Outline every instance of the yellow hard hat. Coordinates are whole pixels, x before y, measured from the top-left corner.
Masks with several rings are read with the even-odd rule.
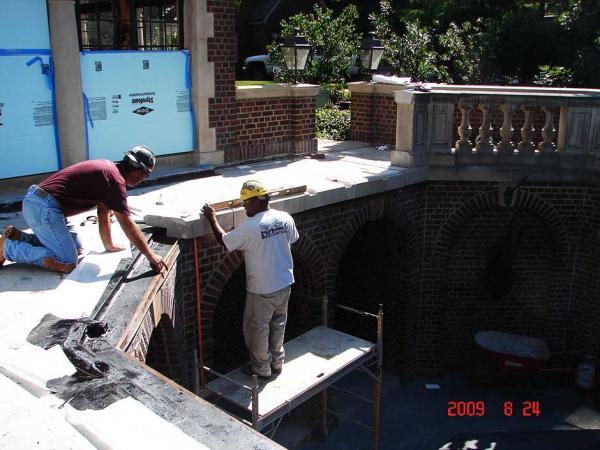
[[[260,182],[256,180],[249,180],[243,183],[240,193],[240,200],[245,201],[251,198],[264,196],[268,196],[269,190]]]

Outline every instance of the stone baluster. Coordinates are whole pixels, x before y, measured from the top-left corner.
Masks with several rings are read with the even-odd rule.
[[[512,134],[513,130],[512,125],[512,113],[514,109],[513,105],[507,104],[503,104],[501,108],[503,112],[503,122],[500,131],[501,141],[497,144],[498,153],[503,154],[514,154],[514,147],[511,141]]]
[[[480,127],[478,136],[476,139],[476,148],[478,153],[492,154],[493,150],[493,145],[491,137],[492,128],[491,125],[491,117],[490,106],[482,103],[479,107],[483,113],[482,122]]]
[[[553,144],[553,140],[556,133],[553,122],[554,114],[551,108],[545,106],[541,108],[545,114],[545,122],[541,133],[543,141],[539,143],[538,147],[539,153],[553,153],[555,150],[555,145]]]
[[[522,140],[518,144],[517,148],[518,148],[520,154],[530,154],[534,153],[534,146],[531,140],[532,136],[533,127],[533,123],[532,116],[533,108],[524,104],[521,109],[524,113],[524,121],[523,125],[521,129],[521,134]]]
[[[458,153],[465,153],[469,154],[472,152],[472,148],[471,144],[469,140],[469,136],[471,129],[469,121],[469,113],[471,109],[472,109],[470,105],[464,104],[462,103],[458,105],[461,111],[461,122],[458,128],[458,132],[459,138],[455,145],[456,151]]]

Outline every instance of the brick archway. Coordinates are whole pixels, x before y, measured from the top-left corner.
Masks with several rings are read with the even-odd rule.
[[[405,210],[400,202],[395,201],[394,197],[380,197],[372,200],[379,204],[378,207],[369,207],[373,205],[367,203],[350,218],[337,236],[335,242],[328,259],[328,275],[327,279],[328,285],[328,293],[333,293],[335,280],[337,272],[342,256],[348,245],[359,229],[369,221],[384,219],[389,221],[393,224],[396,235],[407,243],[407,259],[417,262],[418,256],[418,248],[417,235],[415,226],[410,214]]]
[[[214,319],[215,310],[227,283],[243,263],[243,253],[238,250],[233,252],[227,252],[212,272],[210,277],[205,287],[201,286],[203,294],[201,301],[201,315],[202,335],[203,351],[205,355],[212,355],[215,348],[215,341],[213,333]]]
[[[338,245],[332,252],[329,269],[335,268],[336,273],[331,289],[336,294],[336,301],[355,308],[375,313],[379,303],[383,304],[385,317],[384,332],[384,365],[404,376],[411,376],[416,357],[409,337],[417,332],[414,327],[417,321],[417,286],[420,279],[417,274],[420,269],[418,262],[418,241],[414,225],[402,202],[392,197],[379,197],[365,203],[346,224],[339,234]],[[336,328],[371,341],[375,340],[376,323],[338,309],[334,311]]]
[[[570,244],[567,229],[557,212],[550,204],[524,186],[515,196],[511,207],[500,205],[498,190],[494,189],[472,196],[458,207],[440,229],[433,248],[430,269],[425,276],[433,282],[426,299],[429,308],[422,313],[433,326],[421,330],[422,334],[433,339],[433,349],[426,352],[436,370],[471,366],[482,359],[473,337],[476,332],[489,329],[542,337],[554,351],[562,350],[566,323],[558,318],[568,314],[568,300],[562,294],[562,287],[570,281],[565,278]],[[494,296],[484,277],[490,275],[504,277],[506,287],[499,296]]]
[[[439,232],[434,246],[433,257],[441,264],[448,255],[449,249],[462,227],[473,214],[499,207],[497,191],[491,190],[471,197],[449,218]],[[555,257],[565,257],[569,249],[568,234],[567,229],[554,208],[538,196],[520,190],[517,194],[514,206],[539,215],[549,227],[552,233],[554,241]]]

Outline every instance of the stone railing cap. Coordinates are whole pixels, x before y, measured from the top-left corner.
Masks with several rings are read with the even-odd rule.
[[[406,90],[412,87],[409,85],[399,85],[378,83],[368,82],[349,82],[348,85],[348,89],[353,93],[359,93],[392,96],[394,95],[394,92],[399,91]]]
[[[272,85],[240,86],[236,87],[236,99],[239,100],[283,97],[315,97],[319,92],[321,86],[309,84],[298,84],[294,85],[288,84],[275,84]]]

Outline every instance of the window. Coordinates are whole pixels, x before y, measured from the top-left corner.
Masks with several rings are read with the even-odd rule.
[[[182,23],[182,12],[183,0],[76,0],[81,50],[175,50],[183,48]]]

